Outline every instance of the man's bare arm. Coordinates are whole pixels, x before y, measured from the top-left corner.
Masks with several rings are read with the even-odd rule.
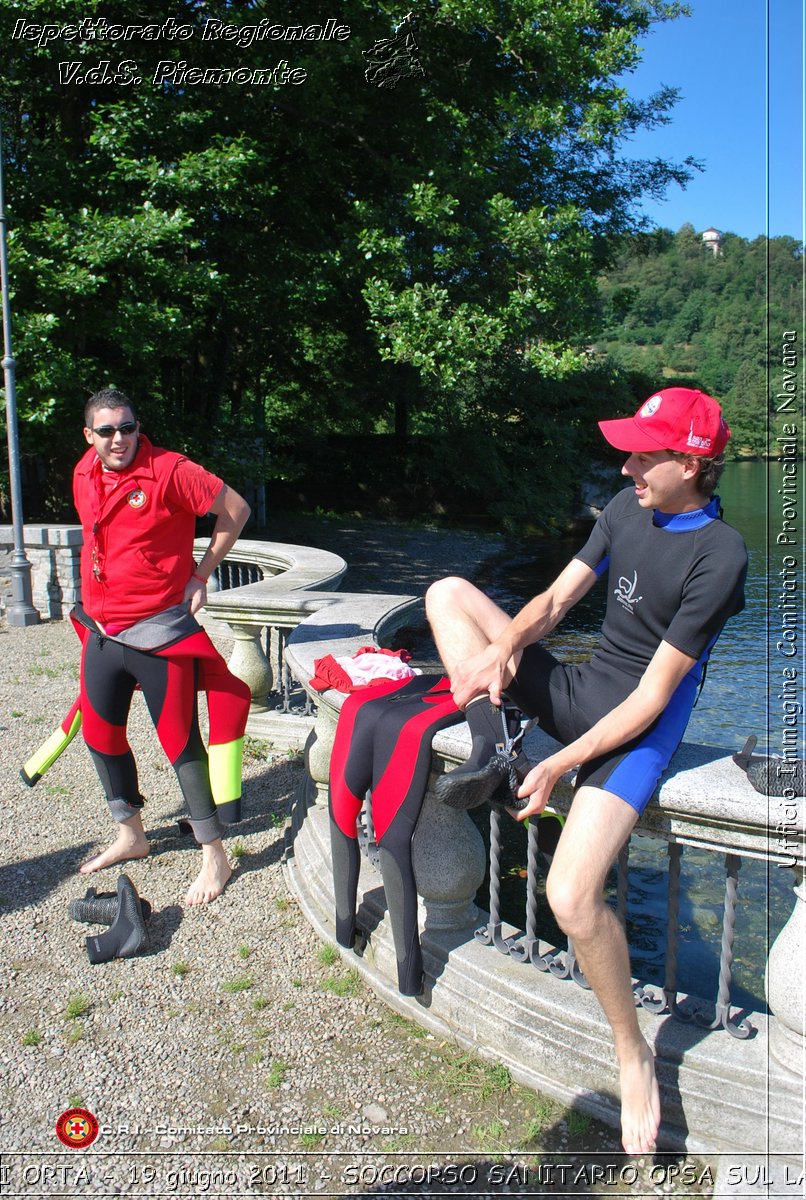
[[[647,729],[665,709],[678,685],[697,661],[663,641],[658,648],[634,691],[583,735],[533,768],[526,777],[518,793],[523,797],[530,796],[530,801],[525,809],[516,814],[521,819],[543,810],[557,781],[567,770],[623,745]]]
[[[250,505],[233,489],[224,483],[209,510],[217,516],[208,547],[197,565],[196,571],[187,584],[184,595],[185,602],[190,602],[190,613],[195,614],[206,602],[206,581],[236,542],[250,514]]]

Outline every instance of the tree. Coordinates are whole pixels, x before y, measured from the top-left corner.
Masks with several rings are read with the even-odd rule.
[[[631,100],[618,78],[638,62],[637,39],[654,21],[678,16],[683,6],[652,0],[525,0],[509,7],[456,0],[430,3],[401,31],[389,0],[342,4],[337,22],[323,0],[307,4],[178,0],[148,23],[133,0],[116,4],[113,24],[100,0],[32,0],[22,17],[14,0],[0,0],[0,30],[7,53],[0,102],[6,138],[14,313],[23,444],[43,455],[42,427],[75,428],[83,398],[98,386],[111,382],[131,392],[152,432],[205,457],[233,477],[293,476],[304,472],[313,442],[337,431],[430,435],[444,430],[507,433],[491,443],[506,479],[506,455],[517,432],[533,453],[547,442],[539,409],[551,386],[587,370],[585,345],[596,303],[596,281],[619,237],[636,226],[635,201],[688,177],[690,166],[621,158],[620,144],[636,127],[665,121],[675,96],[668,88],[642,104]],[[398,52],[409,38],[402,76],[393,89],[366,56]],[[504,373],[533,398],[529,410],[509,410],[493,382]],[[296,26],[308,33],[285,40],[276,33]]]

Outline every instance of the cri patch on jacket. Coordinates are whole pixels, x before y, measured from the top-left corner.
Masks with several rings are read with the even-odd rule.
[[[147,498],[146,494],[140,489],[135,489],[127,496],[128,503],[131,507],[137,509],[141,508],[145,505]]]

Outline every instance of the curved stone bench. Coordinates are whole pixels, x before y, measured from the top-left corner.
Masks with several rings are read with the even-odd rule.
[[[485,857],[480,835],[468,816],[438,803],[430,790],[437,773],[466,757],[471,739],[464,723],[437,734],[433,744],[433,773],[413,841],[413,863],[421,900],[421,936],[427,979],[425,995],[412,1000],[397,993],[395,952],[380,876],[366,857],[362,858],[359,923],[370,935],[363,957],[343,949],[342,955],[387,1003],[435,1032],[507,1065],[517,1080],[615,1124],[618,1120],[618,1079],[609,1029],[593,994],[480,943],[475,934],[488,918],[475,907],[474,897],[485,870]],[[664,1110],[663,1144],[705,1154],[718,1150],[793,1152],[802,1139],[803,995],[791,967],[802,959],[804,922],[802,878],[804,839],[802,821],[794,844],[784,850],[770,843],[766,800],[756,792],[725,750],[686,744],[680,749],[636,832],[678,844],[766,859],[796,868],[797,880],[795,913],[773,948],[768,965],[768,997],[775,1016],[753,1013],[754,1036],[744,1040],[641,1010],[638,1018],[656,1054]],[[316,699],[320,709],[308,748],[307,777],[297,798],[286,870],[305,915],[324,939],[336,941],[327,802],[328,766],[342,694],[330,690]],[[378,644],[411,603],[400,598],[343,595],[301,622],[288,641],[287,659],[294,677],[304,685],[313,673],[313,659],[326,653],[351,654],[373,634]],[[537,762],[555,743],[536,730],[527,737],[527,751]],[[570,805],[571,787],[566,779],[555,791],[552,803],[561,809]]]
[[[248,731],[258,734],[275,733],[271,727],[263,728],[260,720],[268,711],[268,696],[283,685],[285,640],[298,623],[336,595],[323,589],[337,588],[348,566],[339,555],[312,547],[240,538],[215,573],[201,622],[224,622],[235,643],[229,663],[230,670],[249,685],[252,697]],[[288,713],[284,718],[283,735],[288,744],[305,739],[310,725],[310,717],[298,718]],[[194,544],[195,554],[202,555],[208,539],[197,539]]]

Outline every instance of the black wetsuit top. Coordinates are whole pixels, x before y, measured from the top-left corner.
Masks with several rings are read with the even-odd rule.
[[[691,513],[669,514],[642,508],[632,488],[619,493],[602,513],[587,542],[575,557],[607,579],[607,608],[599,643],[588,663],[562,665],[539,643],[526,648],[508,695],[554,737],[566,745],[574,741],[622,702],[636,687],[662,640],[697,661],[673,694],[665,710],[647,730],[624,745],[581,765],[575,784],[600,787],[621,797],[640,813],[647,804],[684,733],[709,654],[726,620],[743,609],[747,554],[741,535],[720,520],[718,497]]]

